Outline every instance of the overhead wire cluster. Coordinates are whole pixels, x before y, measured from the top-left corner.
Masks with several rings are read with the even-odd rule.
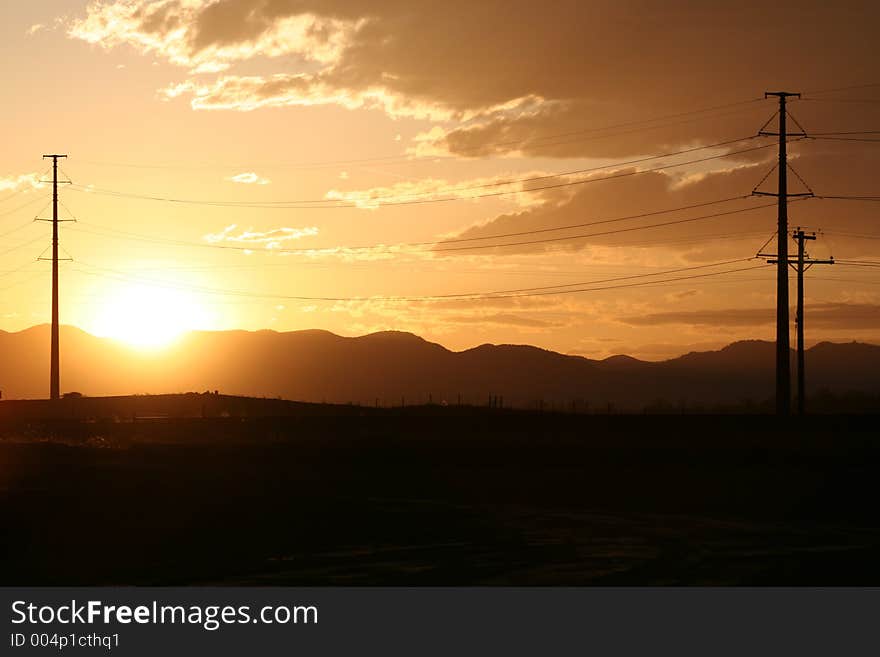
[[[405,193],[351,194],[328,198],[249,201],[180,198],[172,196],[135,193],[72,183],[69,188],[79,193],[126,199],[236,209],[308,210],[375,207],[437,203],[534,193],[642,175],[760,151],[776,144],[748,144],[761,137],[759,133],[732,139],[594,167]],[[478,234],[476,230],[458,236],[431,241],[259,249],[255,245],[189,241],[122,230],[82,220],[76,231],[104,238],[178,247],[290,255],[370,252],[380,254],[478,252],[571,242],[710,220],[768,208],[776,203],[762,203],[648,223],[571,234],[577,229],[646,219],[667,214],[687,213],[704,208],[747,201],[752,195],[741,195],[619,217],[599,218],[581,223],[502,233]],[[729,265],[747,263],[751,258],[649,273],[550,286],[440,295],[351,297],[278,295],[196,286],[182,286],[191,290],[213,294],[310,301],[358,301],[371,300],[404,301],[452,299],[492,299],[594,291],[676,283],[763,268],[762,264],[719,270]],[[752,99],[645,120],[620,123],[615,125],[484,145],[481,149],[518,146],[531,149],[574,141],[603,138],[707,119],[722,111],[735,114],[764,100]],[[283,163],[279,166],[323,168],[348,164],[435,161],[437,157],[396,156],[306,163]],[[132,277],[118,270],[80,263],[79,273],[179,288],[179,283]],[[880,141],[869,135],[880,134],[877,130],[809,133],[801,127],[804,135],[790,140],[817,139]],[[809,196],[834,200],[877,201],[880,196],[814,194],[802,177],[788,165],[809,191]],[[88,161],[92,165],[149,168],[184,168],[179,165],[146,165]],[[0,214],[0,218],[9,216],[47,197],[40,197]],[[714,234],[727,237],[756,236],[758,230]],[[706,235],[666,240],[668,244],[702,240]],[[0,252],[2,256],[36,242],[38,238]],[[694,269],[717,269],[707,272],[662,278]],[[0,233],[0,239],[25,228],[30,222]],[[687,157],[699,151],[723,151],[699,157]],[[18,190],[0,200],[1,204],[25,190]],[[20,272],[26,265],[0,274]],[[852,265],[875,266],[870,262],[859,262]],[[828,93],[837,90],[821,90],[812,94]],[[650,246],[664,241],[641,242]],[[823,100],[809,95],[803,100]],[[770,170],[754,191],[770,176]],[[626,242],[627,246],[637,246],[639,242]]]

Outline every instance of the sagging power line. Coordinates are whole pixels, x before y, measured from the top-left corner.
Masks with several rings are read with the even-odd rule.
[[[340,302],[406,302],[459,300],[464,301],[505,299],[582,293],[658,285],[704,278],[765,268],[765,264],[663,279],[618,284],[599,287],[585,287],[599,284],[603,281],[590,281],[581,283],[577,289],[558,289],[566,286],[557,286],[539,291],[485,292],[412,296],[314,296],[290,295],[185,285],[154,279],[129,276],[123,272],[109,268],[98,267],[82,262],[78,263],[91,269],[75,269],[83,274],[174,289],[227,296],[281,300]],[[754,257],[705,265],[698,268],[718,267],[726,264],[749,262]],[[663,272],[654,272],[651,276],[662,276],[682,269]],[[641,274],[628,277],[619,277],[614,280],[632,279],[645,277]]]
[[[275,248],[261,252],[270,254],[303,255],[358,252],[362,251],[378,253],[399,253],[404,249],[414,249],[426,253],[438,253],[492,249],[561,242],[608,236],[714,219],[771,207],[776,204],[763,204],[669,221],[585,234],[569,235],[496,244],[470,244],[462,247],[458,244],[505,238],[511,236],[522,236],[619,222],[678,212],[748,198],[744,197],[725,199],[664,210],[553,228],[466,238],[454,238],[438,241],[400,243],[392,245],[383,244],[361,245],[319,245],[294,249]],[[190,248],[198,248],[253,252],[254,245],[246,246],[174,240],[121,231],[81,222],[100,230],[78,229],[78,231],[112,238],[132,240]]]
[[[302,199],[281,201],[248,202],[224,200],[192,199],[147,195],[74,184],[72,190],[82,193],[179,204],[246,209],[328,209],[349,208],[362,209],[371,205],[388,206],[440,203],[530,193],[630,177],[695,164],[699,164],[736,155],[749,153],[769,148],[772,144],[727,151],[723,153],[680,162],[666,163],[654,167],[614,173],[607,176],[593,177],[519,189],[440,198],[435,197],[440,194],[458,193],[503,186],[518,185],[603,171],[612,171],[653,160],[668,158],[704,150],[723,148],[730,145],[755,139],[756,134],[744,137],[668,153],[660,154],[601,166],[522,178],[448,188],[437,191],[419,193],[343,198]]]
[[[570,141],[545,144],[549,146],[600,138],[616,137],[625,134],[631,134],[644,130],[651,130],[719,117],[712,112],[740,108],[719,116],[727,116],[764,102],[766,98],[752,98],[703,108],[602,126],[586,128],[536,137],[527,137],[511,140],[488,142],[477,147],[457,148],[452,157],[473,157],[481,155],[488,149],[528,144],[531,148],[542,147],[547,141],[580,135],[591,135]],[[84,164],[113,167],[149,169],[231,169],[249,167],[306,169],[367,164],[381,164],[435,162],[444,158],[436,155],[393,155],[376,157],[330,160],[315,162],[266,162],[230,163],[197,163],[193,164],[171,163],[125,163],[89,160],[82,160]],[[644,126],[640,129],[594,136],[598,133],[633,127]],[[677,121],[670,124],[668,120],[697,116],[687,121]]]

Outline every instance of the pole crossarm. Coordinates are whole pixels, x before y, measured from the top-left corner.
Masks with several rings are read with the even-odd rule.
[[[786,196],[790,198],[793,197],[815,197],[814,193],[810,192],[803,193],[787,193]],[[753,191],[752,195],[760,196],[764,196],[779,197],[780,195],[779,193],[759,191]]]
[[[779,132],[770,132],[761,130],[756,134],[759,136],[782,136]],[[808,133],[804,132],[789,132],[784,136],[791,137],[795,136],[800,137],[809,137]]]
[[[834,259],[822,260],[816,260],[808,259],[803,262],[810,265],[815,264],[835,264]],[[796,266],[798,263],[798,259],[795,257],[790,257],[788,261],[789,265]],[[777,264],[779,260],[773,259],[766,260],[767,264]],[[757,254],[761,257],[766,257],[768,254]]]

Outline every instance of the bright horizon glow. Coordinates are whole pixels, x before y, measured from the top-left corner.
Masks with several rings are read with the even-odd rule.
[[[134,347],[146,349],[159,349],[169,346],[187,332],[208,325],[207,313],[195,297],[185,292],[161,287],[137,284],[120,286],[104,296],[100,307],[90,325],[89,331],[97,336],[115,339]]]

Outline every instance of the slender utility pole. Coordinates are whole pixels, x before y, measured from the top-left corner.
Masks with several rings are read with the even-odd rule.
[[[815,235],[807,236],[803,230],[798,230],[793,234],[798,244],[797,275],[797,306],[795,319],[797,334],[797,362],[798,384],[797,410],[799,415],[803,415],[805,411],[805,378],[804,329],[804,317],[803,313],[804,303],[804,283],[803,279],[805,250],[804,246],[807,239],[816,240]]]
[[[797,229],[793,234],[793,238],[798,242],[797,272],[797,308],[796,312],[797,342],[798,384],[798,415],[805,415],[805,358],[804,335],[804,272],[814,264],[834,264],[833,258],[828,260],[805,260],[805,240],[816,240],[816,233],[806,234],[802,229]]]
[[[761,132],[758,134],[779,136],[778,185],[776,194],[757,192],[766,195],[774,195],[778,197],[777,307],[776,340],[776,410],[778,415],[786,416],[790,414],[791,395],[789,305],[788,270],[788,205],[787,174],[788,170],[787,153],[787,119],[786,101],[788,97],[800,97],[800,93],[781,92],[765,92],[765,98],[775,96],[779,98],[779,124],[778,133]]]
[[[798,227],[792,234],[792,238],[798,243],[798,255],[794,258],[789,258],[787,264],[793,267],[797,273],[797,303],[795,320],[797,331],[797,370],[798,374],[797,389],[797,410],[799,415],[805,415],[805,354],[804,331],[804,272],[815,264],[834,264],[833,258],[822,260],[809,258],[805,248],[805,240],[816,240],[816,233],[806,233]],[[777,259],[767,261],[772,264],[779,264]]]
[[[60,399],[60,368],[59,345],[59,316],[58,265],[58,225],[59,221],[58,212],[58,159],[67,157],[67,155],[43,155],[44,159],[51,158],[53,162],[53,196],[52,237],[52,302],[50,368],[50,399],[55,400]]]

